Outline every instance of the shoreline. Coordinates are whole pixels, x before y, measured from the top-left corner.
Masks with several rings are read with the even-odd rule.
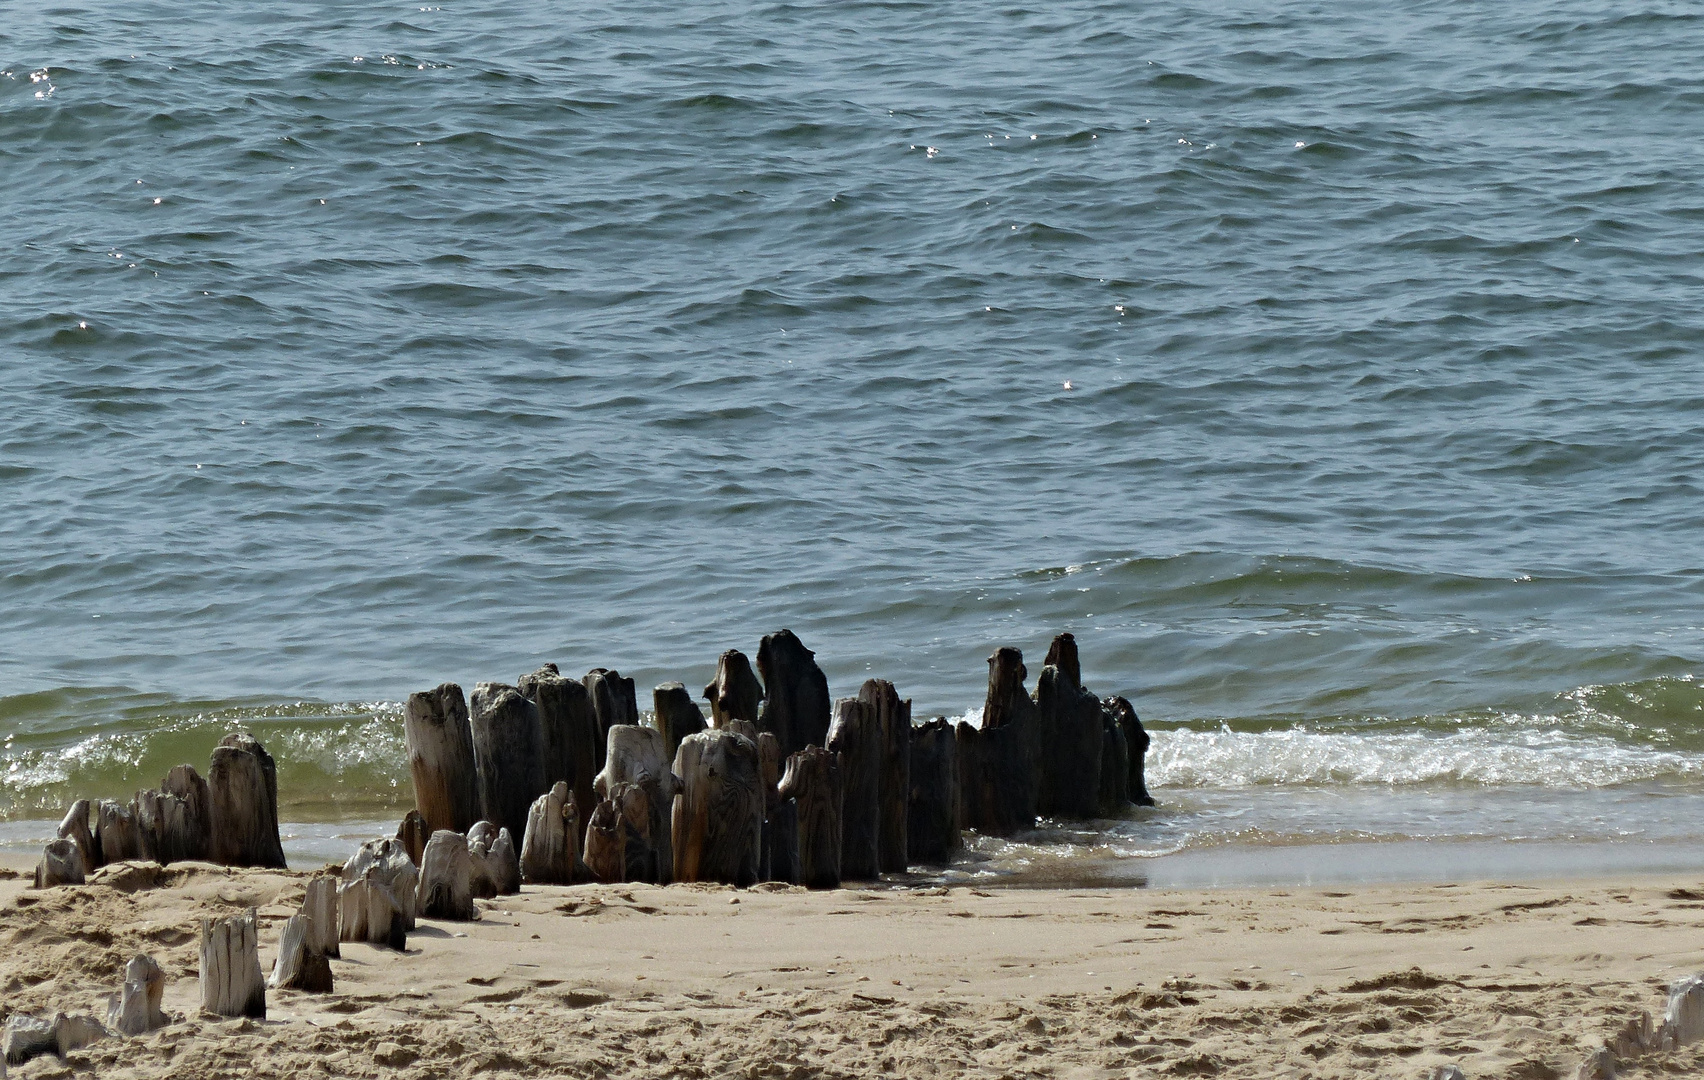
[[[6,1007],[32,1013],[99,1009],[132,953],[150,951],[168,973],[166,1010],[185,1018],[145,1037],[103,1040],[68,1057],[72,1070],[137,1080],[176,1075],[289,1075],[309,1069],[395,1078],[466,1073],[708,1077],[731,1072],[760,1076],[1123,1075],[1312,1076],[1421,1075],[1433,1065],[1458,1064],[1469,1078],[1565,1075],[1641,1009],[1660,1015],[1669,982],[1704,968],[1704,875],[1338,888],[1068,889],[946,887],[907,889],[615,885],[547,886],[481,903],[481,920],[466,924],[424,919],[405,952],[346,942],[331,996],[270,990],[265,1022],[197,1017],[195,927],[202,916],[259,909],[262,966],[270,969],[281,923],[299,900],[306,874],[184,864],[168,868],[123,864],[97,872],[89,884],[35,891],[21,878],[0,881],[8,948],[0,957]],[[1704,1047],[1696,1045],[1623,1067],[1622,1077],[1704,1067]]]

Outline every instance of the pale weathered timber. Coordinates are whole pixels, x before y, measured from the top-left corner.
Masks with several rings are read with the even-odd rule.
[[[404,817],[399,826],[396,838],[403,846],[411,861],[418,867],[431,831],[429,824],[423,814],[417,809],[411,809]]]
[[[1128,761],[1127,795],[1138,806],[1154,806],[1155,802],[1145,786],[1145,757],[1150,745],[1150,739],[1130,702],[1125,697],[1116,696],[1102,699],[1103,712],[1117,724],[1124,736]]]
[[[882,762],[882,744],[879,720],[873,709],[860,699],[847,698],[836,701],[826,749],[838,756],[843,788],[841,821],[842,847],[840,874],[843,880],[867,880],[879,877],[880,803],[880,773]]]
[[[421,917],[466,921],[478,917],[472,894],[472,861],[468,850],[467,837],[462,833],[439,829],[428,842],[423,858],[417,894],[417,910]]]
[[[1128,787],[1129,767],[1128,750],[1123,731],[1114,719],[1102,711],[1102,743],[1099,812],[1102,817],[1118,817],[1131,807]]]
[[[54,1019],[45,1019],[28,1016],[20,1012],[13,1012],[7,1019],[3,1033],[0,1037],[0,1076],[4,1073],[3,1064],[21,1065],[37,1057],[57,1052],[57,1044]]]
[[[909,747],[908,855],[919,863],[944,864],[962,847],[959,819],[959,775],[956,753],[956,741],[952,724],[942,716],[918,725],[911,733]]]
[[[706,729],[704,716],[684,685],[679,682],[668,682],[656,686],[653,691],[654,727],[664,735],[666,759],[671,762],[681,740]]]
[[[477,765],[480,818],[514,834],[524,834],[527,813],[532,801],[551,787],[545,775],[542,727],[538,708],[514,687],[495,683],[478,683],[471,698],[474,754]]]
[[[59,826],[57,832],[58,837],[72,840],[79,849],[85,871],[94,869],[98,864],[98,852],[90,826],[91,804],[89,800],[80,799],[73,802]]]
[[[482,863],[484,876],[489,879],[492,889],[491,896],[516,894],[520,891],[521,873],[518,856],[510,831],[487,822],[478,822],[468,834],[469,852],[475,864],[476,876]]]
[[[826,677],[814,660],[814,655],[791,630],[784,630],[762,637],[757,657],[757,666],[765,687],[765,700],[757,725],[760,730],[773,732],[780,739],[783,752],[789,756],[809,745],[825,746],[831,715],[831,704]]]
[[[99,853],[100,861],[103,865],[142,857],[140,849],[135,817],[130,807],[112,800],[101,800],[96,813],[95,843]]]
[[[313,950],[328,958],[340,958],[340,917],[338,897],[339,878],[330,874],[321,873],[313,876],[307,883],[300,913],[311,918],[314,933],[310,945]]]
[[[445,683],[430,691],[410,693],[405,706],[404,730],[416,807],[426,820],[429,831],[442,830],[465,832],[480,815],[477,769],[469,710],[461,687],[454,683]]]
[[[208,859],[211,851],[211,798],[208,783],[190,764],[180,764],[172,768],[162,782],[160,790],[163,795],[171,795],[174,801],[163,804],[160,844],[161,863]]]
[[[537,671],[518,680],[517,687],[539,710],[545,761],[545,781],[551,785],[561,780],[568,784],[578,820],[585,821],[598,800],[592,785],[601,763],[605,736],[585,683],[562,677],[556,665],[546,663]]]
[[[1056,636],[1049,651],[1049,661],[1038,678],[1036,693],[1037,746],[1039,768],[1037,810],[1042,814],[1065,820],[1081,820],[1097,816],[1101,801],[1101,762],[1104,738],[1101,701],[1076,681],[1080,666],[1073,634],[1064,633]]]
[[[598,723],[598,735],[596,768],[601,770],[605,762],[604,754],[609,728],[625,724],[637,725],[639,721],[634,680],[622,676],[614,669],[594,668],[583,677],[582,681],[588,692]]]
[[[312,918],[298,913],[285,922],[280,933],[279,950],[269,984],[272,988],[290,988],[312,993],[330,993],[333,988],[332,971],[327,957],[312,947],[319,934]]]
[[[885,680],[870,679],[861,686],[859,698],[874,713],[880,744],[879,785],[878,866],[883,873],[904,873],[909,864],[907,819],[910,789],[910,739],[913,731],[910,700],[900,698],[893,684]]]
[[[415,929],[417,906],[415,900],[420,874],[400,841],[386,838],[366,841],[344,865],[341,877],[345,885],[369,877],[388,892],[395,904],[402,933]],[[341,921],[345,924],[361,919],[359,913],[345,913]],[[374,940],[357,936],[342,936],[341,940]]]
[[[820,747],[810,746],[789,756],[779,788],[780,799],[795,805],[798,871],[795,881],[811,888],[837,888],[841,882],[842,836],[841,819],[843,796],[842,772],[835,755]]]
[[[147,954],[138,954],[127,963],[121,991],[109,999],[107,1026],[125,1035],[141,1035],[164,1026],[168,1022],[161,1008],[165,986],[165,975],[156,962]]]
[[[488,858],[489,848],[496,838],[498,828],[487,821],[479,821],[468,831],[467,840],[472,869],[471,877],[472,893],[475,899],[494,899],[498,894],[498,878],[497,869]]]
[[[620,806],[612,798],[598,802],[588,823],[584,848],[584,861],[587,869],[595,880],[605,883],[617,883],[625,880],[627,869],[626,853],[628,828]]]
[[[711,727],[723,728],[727,719],[738,719],[757,724],[760,714],[760,706],[765,696],[764,687],[755,674],[747,657],[738,650],[727,650],[719,657],[716,677],[705,688],[703,696],[711,706]]]
[[[81,850],[74,840],[62,837],[48,843],[35,871],[34,884],[35,888],[46,888],[59,885],[82,884],[86,881],[86,871]]]
[[[342,940],[386,946],[399,951],[406,949],[406,935],[399,897],[380,880],[376,869],[370,869],[357,879],[339,885],[339,936]]]
[[[627,851],[626,856],[630,874],[634,866],[648,867],[648,876],[624,878],[667,885],[672,878],[673,864],[671,809],[679,785],[672,769],[665,733],[654,729],[624,724],[609,729],[605,765],[593,784],[600,799],[609,799],[616,786],[623,783],[635,785],[645,792],[643,808],[629,796],[619,804],[624,817],[633,818],[643,810],[646,820],[634,822],[634,829],[647,847],[643,852]]]
[[[1704,974],[1693,974],[1671,984],[1663,1024],[1664,1033],[1673,1048],[1683,1047],[1704,1038]]]
[[[276,768],[272,758],[252,735],[238,732],[226,735],[212,753],[208,782],[211,829],[211,860],[224,865],[281,868],[286,866],[279,836],[277,810]]]
[[[261,1019],[266,1015],[265,983],[259,960],[256,911],[251,908],[246,914],[218,919],[202,918],[200,937],[200,985],[202,1009],[206,1012],[226,1016],[244,1016]]]
[[[710,730],[687,737],[679,748],[672,768],[682,787],[673,802],[672,821],[675,881],[716,881],[743,887],[755,883],[760,868],[764,794],[757,747],[749,737],[725,730]]]
[[[579,851],[580,828],[576,806],[567,782],[557,781],[551,791],[537,798],[530,809],[520,857],[520,868],[523,881],[530,884],[571,884]]]

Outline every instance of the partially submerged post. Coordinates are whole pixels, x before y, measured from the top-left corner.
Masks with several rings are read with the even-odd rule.
[[[677,881],[718,881],[743,887],[755,883],[759,871],[764,794],[756,744],[743,735],[714,729],[685,738],[677,754],[673,770],[682,786],[673,803],[674,877]]]
[[[960,777],[961,819],[964,826],[1003,836],[1034,825],[1037,797],[1037,771],[1034,766],[1036,707],[1023,686],[1027,674],[1020,650],[1002,646],[990,658],[989,686],[980,729],[961,722],[957,729],[957,754]]]
[[[256,911],[251,908],[246,914],[218,919],[202,918],[200,938],[200,986],[202,1007],[206,1012],[226,1016],[244,1016],[261,1019],[266,1016],[265,983],[259,961]]]
[[[440,830],[433,833],[424,853],[417,895],[417,910],[422,917],[461,921],[471,920],[478,917],[472,894],[472,865],[466,835],[448,830]]]
[[[539,710],[545,766],[544,779],[548,786],[562,780],[567,783],[579,820],[585,821],[596,803],[593,781],[601,762],[605,737],[585,683],[562,677],[555,664],[545,664],[537,671],[518,680],[517,687]]]
[[[958,769],[953,724],[940,716],[922,724],[911,732],[910,746],[908,825],[908,856],[920,863],[945,864],[962,845],[959,819]]]
[[[516,834],[524,834],[527,813],[533,800],[549,788],[545,775],[542,730],[538,708],[514,687],[505,684],[481,682],[473,691],[471,723],[479,793],[480,818]]]
[[[1101,801],[1101,763],[1104,739],[1101,701],[1080,685],[1079,658],[1073,634],[1063,633],[1055,636],[1037,684],[1036,702],[1038,766],[1038,812],[1065,819],[1085,819],[1097,816]]]
[[[1127,752],[1128,764],[1127,792],[1131,801],[1141,806],[1151,806],[1155,804],[1145,785],[1145,757],[1150,745],[1150,738],[1131,703],[1121,695],[1103,699],[1103,710],[1117,725],[1123,734]]]
[[[805,647],[793,631],[785,630],[762,637],[757,658],[758,670],[762,677],[766,696],[757,726],[761,730],[773,732],[780,740],[784,753],[791,755],[809,745],[825,746],[827,739],[831,706],[826,677],[814,660],[814,653]]]
[[[796,804],[796,818],[798,873],[795,880],[811,888],[837,888],[841,880],[842,837],[841,818],[843,795],[842,774],[835,755],[820,747],[810,746],[790,756],[778,792],[781,799]]]
[[[719,657],[716,677],[705,688],[703,696],[710,702],[712,726],[722,728],[728,719],[740,719],[754,724],[758,722],[760,705],[765,695],[763,684],[759,681],[746,656],[738,650],[727,650]]]
[[[573,797],[566,782],[557,781],[551,790],[537,799],[530,809],[520,857],[522,881],[532,884],[572,884],[575,863],[579,853],[579,820]]]
[[[908,832],[908,808],[910,789],[910,743],[912,735],[911,702],[900,698],[893,684],[885,680],[871,679],[863,684],[858,697],[874,713],[880,743],[879,788],[879,869],[885,873],[904,873],[909,867]]]
[[[273,760],[254,736],[240,732],[227,734],[213,751],[208,779],[212,861],[231,866],[286,868],[278,832],[276,772]]]
[[[878,717],[862,700],[847,698],[835,702],[833,720],[828,735],[827,749],[838,756],[843,788],[841,819],[842,848],[839,871],[842,879],[859,880],[879,877],[880,799],[882,743]]]
[[[479,815],[478,783],[470,716],[461,686],[446,682],[433,690],[409,694],[405,707],[404,730],[416,806],[431,830],[465,831]]]
[[[667,682],[655,687],[653,693],[655,726],[664,736],[666,760],[671,761],[682,739],[706,729],[703,714],[684,685],[679,682]]]

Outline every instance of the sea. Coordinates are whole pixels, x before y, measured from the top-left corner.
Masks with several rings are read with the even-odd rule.
[[[612,666],[640,683],[705,685],[719,653],[789,627],[815,651],[837,697],[885,677],[925,716],[978,719],[991,650],[1021,647],[1034,679],[1053,633],[1074,632],[1091,689],[1130,697],[1150,732],[1151,810],[970,843],[948,880],[1231,885],[1692,871],[1704,867],[1704,11],[1678,2],[949,0],[297,1],[0,2],[0,847],[37,851],[72,798],[124,798],[241,728],[276,755],[287,850],[303,866],[341,857],[411,805],[399,703],[441,682],[509,681],[549,660],[571,673]]]

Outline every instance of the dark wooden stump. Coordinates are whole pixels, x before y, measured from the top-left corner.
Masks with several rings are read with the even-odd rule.
[[[712,712],[712,727],[723,728],[727,719],[739,719],[755,724],[759,721],[760,705],[764,697],[764,687],[753,671],[747,657],[738,650],[727,650],[719,657],[716,678],[705,688],[703,696],[709,701]]]
[[[98,807],[94,837],[101,865],[142,857],[139,837],[134,814],[130,807],[112,800],[102,800]]]
[[[841,859],[843,847],[841,817],[844,794],[841,771],[835,755],[820,747],[812,746],[790,755],[778,790],[783,803],[792,801],[796,808],[798,874],[796,880],[812,889],[838,888],[841,880]]]
[[[549,785],[561,780],[568,784],[578,820],[586,821],[597,801],[592,782],[602,764],[606,736],[585,683],[561,677],[555,664],[546,664],[537,671],[518,680],[517,687],[539,708],[545,759],[545,780]]]
[[[842,844],[840,875],[843,880],[869,880],[880,875],[879,845],[880,837],[882,738],[878,718],[870,707],[858,699],[841,699],[835,703],[833,720],[828,735],[827,749],[838,756],[843,788],[841,822]]]
[[[402,845],[417,868],[420,864],[431,831],[425,817],[418,809],[408,811],[399,825],[396,838]]]
[[[1100,815],[1104,817],[1119,817],[1131,806],[1128,791],[1129,761],[1124,734],[1114,718],[1102,712],[1102,744],[1100,788]]]
[[[286,864],[278,833],[276,774],[273,759],[252,735],[240,732],[226,735],[213,751],[208,779],[211,832],[211,860],[222,865],[285,868]]]
[[[1154,806],[1155,802],[1145,786],[1145,757],[1150,745],[1150,739],[1130,702],[1125,697],[1115,696],[1104,699],[1102,704],[1105,711],[1121,729],[1126,743],[1129,766],[1127,790],[1130,800],[1140,806]]]
[[[909,857],[921,863],[944,864],[962,847],[959,820],[959,778],[954,730],[950,721],[938,717],[922,724],[911,732],[910,747],[908,826]]]
[[[612,727],[609,731],[605,765],[593,785],[601,799],[608,800],[618,785],[632,784],[644,792],[644,821],[635,821],[635,830],[645,846],[643,850],[629,850],[624,854],[629,867],[639,867],[640,877],[629,876],[624,879],[666,884],[672,879],[673,862],[671,812],[678,785],[671,768],[671,758],[666,752],[666,736],[656,729],[623,724]],[[635,817],[642,808],[630,795],[619,801],[623,816]]]
[[[1036,697],[1039,761],[1038,812],[1063,820],[1081,820],[1097,816],[1101,802],[1101,760],[1104,735],[1100,700],[1078,683],[1079,659],[1074,637],[1067,633],[1055,637],[1048,655],[1049,661],[1038,678]]]
[[[472,894],[472,862],[465,834],[440,829],[433,834],[424,853],[417,894],[419,915],[423,917],[460,921],[476,919],[477,913]]]
[[[56,831],[59,838],[72,840],[79,850],[85,872],[98,866],[98,851],[90,826],[91,804],[88,799],[74,801]]]
[[[597,769],[601,770],[605,762],[604,754],[607,748],[607,735],[610,728],[622,724],[638,725],[639,721],[634,680],[622,677],[619,672],[611,669],[595,668],[587,673],[582,681],[587,690],[598,721]]]
[[[172,768],[162,782],[160,794],[172,796],[175,801],[163,804],[160,842],[160,854],[162,863],[207,860],[211,852],[211,798],[208,783],[191,765],[181,764]]]
[[[684,685],[678,682],[670,682],[655,686],[653,694],[655,726],[664,736],[667,761],[671,763],[680,743],[685,737],[707,729],[703,714]]]
[[[751,739],[729,731],[709,730],[684,739],[672,767],[682,787],[672,806],[672,826],[675,881],[717,881],[742,887],[756,883],[760,866],[764,794],[757,747]]]
[[[477,770],[469,711],[460,685],[445,682],[432,691],[411,693],[405,706],[404,731],[416,804],[430,831],[443,830],[465,832],[480,815]]]
[[[814,659],[814,654],[788,629],[762,638],[757,658],[758,670],[762,677],[766,696],[757,725],[760,730],[773,732],[779,739],[785,754],[790,755],[810,745],[826,746],[831,704],[826,678]]]
[[[87,869],[84,864],[81,850],[73,839],[59,838],[47,844],[34,874],[34,886],[39,889],[60,885],[81,884],[85,882]]]
[[[251,908],[246,914],[219,919],[202,918],[200,938],[200,985],[202,1010],[217,1015],[263,1019],[266,1015],[265,980],[259,963],[256,909]],[[215,780],[213,784],[216,800],[219,785]]]
[[[574,867],[579,855],[579,820],[573,797],[566,782],[558,781],[549,792],[536,800],[530,810],[520,858],[522,879],[529,884],[569,884],[573,882]]]
[[[872,679],[865,682],[860,691],[860,700],[875,714],[880,742],[879,787],[879,838],[878,849],[879,869],[885,873],[904,873],[909,867],[908,810],[910,790],[910,741],[913,733],[910,700],[902,700],[893,685],[885,680]]]
[[[538,708],[514,687],[505,684],[479,683],[471,697],[474,756],[477,765],[480,819],[510,830],[512,835],[524,833],[528,810],[535,799],[549,789],[544,770],[542,727]]]
[[[765,880],[796,884],[803,882],[800,864],[798,802],[794,799],[779,800],[770,811],[763,828],[764,860],[763,876]]]
[[[1020,650],[1003,646],[990,657],[989,685],[980,729],[961,722],[957,731],[962,825],[995,835],[1007,835],[1034,825],[1037,809],[1036,733],[1038,726],[1035,705],[1023,686],[1027,673]]]

